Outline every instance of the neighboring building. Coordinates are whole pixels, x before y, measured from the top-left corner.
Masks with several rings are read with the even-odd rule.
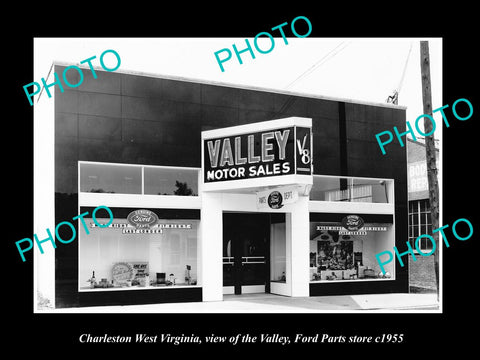
[[[389,273],[382,277],[375,255],[397,246],[400,251],[406,251],[407,228],[407,164],[405,147],[391,146],[387,155],[382,155],[374,134],[405,125],[405,108],[389,104],[376,104],[150,75],[98,71],[96,80],[85,69],[83,83],[75,88],[56,89],[52,99],[43,95],[35,106],[35,231],[41,239],[46,229],[85,213],[84,220],[73,221],[78,239],[67,244],[58,243],[55,250],[45,241],[43,255],[35,254],[35,285],[41,295],[57,307],[197,301],[221,301],[224,294],[263,292],[293,297],[322,295],[408,292],[408,266],[401,267],[395,259],[385,266]],[[71,238],[71,230],[64,225],[57,234],[63,239]],[[53,73],[61,74],[68,65],[54,64]],[[94,212],[100,205],[111,209],[113,219],[104,208]],[[69,83],[77,84],[80,79],[70,78]]]
[[[422,234],[432,234],[432,224],[427,171],[425,140],[420,138],[415,141],[408,139],[407,146],[408,176],[409,227],[408,238],[416,254],[415,241],[418,236]],[[434,256],[416,256],[416,262],[409,258],[409,282],[412,291],[424,291],[435,290],[437,287],[435,276],[434,261]],[[432,243],[424,238],[418,244],[421,251],[428,254],[432,249]],[[439,151],[436,145],[436,155],[437,167],[440,167],[439,158]]]

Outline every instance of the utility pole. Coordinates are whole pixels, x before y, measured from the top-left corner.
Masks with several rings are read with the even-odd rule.
[[[439,229],[439,193],[436,160],[436,156],[435,143],[432,123],[426,116],[424,119],[424,133],[433,133],[425,137],[427,172],[432,225],[432,229]],[[430,77],[430,69],[429,48],[428,41],[420,41],[420,56],[421,68],[422,88],[423,110],[424,114],[432,116],[431,84]],[[437,288],[437,300],[439,296],[439,252],[438,249],[434,252],[434,263]],[[438,232],[432,234],[436,244],[439,244]]]

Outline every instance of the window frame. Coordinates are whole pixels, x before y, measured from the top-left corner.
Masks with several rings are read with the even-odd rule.
[[[331,202],[338,203],[351,203],[378,204],[394,204],[394,187],[395,183],[394,179],[384,178],[360,177],[329,175],[325,175],[313,174],[313,179],[312,188],[309,197],[309,202],[318,202],[327,203]],[[339,200],[321,200],[312,198],[312,192],[315,192],[315,180],[319,179],[334,180],[345,180],[347,188],[343,190],[338,189],[324,190],[322,191],[336,191],[341,193],[348,194],[347,199],[343,199],[341,194]],[[382,185],[385,184],[385,202],[378,202],[374,201],[373,186],[369,195],[367,197],[371,197],[372,201],[356,201],[354,200],[366,197],[359,194],[354,194],[354,190],[356,186],[375,185],[373,182],[377,182]],[[366,181],[366,184],[362,183]],[[372,182],[371,184],[367,182]]]
[[[90,288],[81,282],[81,258],[82,246],[84,246],[82,238],[90,236],[90,234],[83,234],[83,226],[79,223],[78,240],[78,257],[77,268],[78,272],[77,277],[77,289],[78,293],[91,292],[95,293],[113,291],[160,291],[172,289],[191,288],[201,288],[202,286],[200,262],[199,233],[200,225],[200,218],[193,218],[187,217],[175,219],[161,218],[159,222],[191,222],[195,221],[197,230],[196,241],[196,255],[196,278],[195,276],[196,284],[195,285],[179,284],[172,286],[138,286],[124,287]],[[191,255],[190,250],[186,247],[182,249],[182,245],[179,241],[179,248],[170,254],[166,263],[167,266],[172,267],[178,266],[181,262],[172,261],[172,256],[182,256],[182,252],[187,258]],[[90,224],[94,221],[90,214],[84,218],[91,232]],[[172,249],[172,238],[169,238],[167,247],[169,251]],[[124,260],[125,259],[117,261],[126,263],[141,262],[133,259],[132,261]],[[136,241],[139,239],[134,239],[133,236],[142,236],[140,235],[126,235],[133,237],[128,241]],[[186,237],[187,241],[191,241],[192,237],[191,235]],[[122,217],[116,219],[122,219],[122,224],[127,219]],[[176,278],[178,279],[182,278],[181,274]],[[150,280],[152,280],[153,275],[150,275]],[[160,207],[154,210],[162,210]],[[166,272],[166,277],[168,280],[168,275]],[[100,280],[99,276],[96,281]],[[120,246],[118,242],[116,246]],[[150,263],[149,268],[151,272]]]
[[[193,167],[160,166],[139,164],[117,163],[86,161],[77,161],[77,188],[78,194],[77,211],[80,215],[82,207],[96,207],[100,204],[112,208],[134,208],[138,209],[149,208],[158,208],[176,210],[201,210],[201,168]],[[124,166],[137,167],[141,168],[142,178],[141,180],[142,188],[141,194],[109,193],[86,192],[80,191],[81,187],[80,181],[81,169],[82,164],[94,164],[108,166]],[[197,175],[197,194],[187,196],[171,194],[165,195],[145,194],[144,182],[145,176],[144,170],[146,167],[153,168],[162,168],[170,170],[187,170],[196,171]],[[202,272],[201,268],[197,268],[197,285],[181,285],[161,287],[137,287],[94,289],[80,289],[80,280],[78,277],[78,292],[126,291],[144,290],[159,291],[168,291],[168,289],[172,289],[202,287]],[[80,267],[80,253],[81,241],[79,237],[79,244],[77,252],[78,260],[77,266]],[[197,262],[200,259],[199,254],[199,233],[197,233]],[[82,226],[79,218],[77,226]]]
[[[415,242],[418,237],[423,234],[432,234],[431,209],[429,199],[418,199],[409,201],[408,210],[408,240],[415,254],[419,253],[415,245]],[[419,243],[419,247],[422,252],[428,253],[432,250],[433,246],[431,242],[425,239],[421,239]],[[414,231],[415,227],[418,227],[417,231]],[[422,210],[422,205],[424,205],[424,210]],[[421,221],[423,217],[425,221]],[[422,231],[424,227],[426,231]],[[427,220],[430,218],[430,221]]]
[[[86,194],[95,193],[90,191],[81,191],[81,168],[83,164],[92,165],[113,166],[134,167],[141,168],[141,191],[139,194],[133,193],[113,193],[105,192],[101,194],[116,195],[125,195],[148,196],[178,196],[195,197],[199,197],[200,189],[200,184],[201,168],[193,167],[166,166],[160,165],[150,165],[138,164],[118,163],[102,162],[88,161],[78,161],[78,193]],[[145,168],[163,169],[170,170],[179,170],[196,171],[197,175],[197,179],[196,186],[197,190],[195,195],[191,195],[159,194],[145,194]]]

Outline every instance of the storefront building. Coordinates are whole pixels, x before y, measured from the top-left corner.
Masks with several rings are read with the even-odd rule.
[[[431,234],[432,230],[431,205],[430,206],[425,143],[423,139],[418,139],[415,141],[408,139],[407,146],[407,163],[408,185],[408,224],[409,228],[408,237],[415,253],[419,253],[415,246],[415,241],[418,236],[422,234]],[[414,262],[410,255],[409,262],[409,283],[411,291],[432,291],[436,289],[438,285],[435,278],[434,257],[432,256],[428,257],[418,256]],[[418,244],[419,249],[425,253],[429,253],[432,249],[432,243],[423,239]],[[437,168],[440,163],[439,158],[439,150],[436,143],[436,158]]]
[[[265,293],[296,297],[342,294],[408,292],[408,269],[395,262],[388,264],[386,273],[382,275],[374,254],[397,247],[406,250],[407,230],[407,168],[405,147],[392,146],[387,157],[382,155],[374,135],[395,125],[401,130],[405,125],[405,108],[387,104],[374,104],[148,75],[97,70],[95,80],[85,71],[82,86],[55,91],[54,98],[41,98],[35,106],[35,228],[37,232],[101,206],[110,208],[114,220],[106,212],[98,211],[95,218],[85,217],[86,227],[76,222],[77,241],[35,255],[35,282],[37,290],[57,307],[67,307],[197,301],[221,301],[226,294]],[[67,65],[55,64],[52,72],[61,73]],[[72,84],[79,83],[69,72]]]

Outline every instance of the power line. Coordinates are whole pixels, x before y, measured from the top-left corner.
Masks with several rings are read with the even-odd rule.
[[[292,87],[295,83],[299,81],[303,78],[307,76],[311,73],[317,68],[325,63],[329,60],[336,56],[336,55],[347,47],[350,43],[351,42],[342,42],[333,49],[328,53],[325,55],[318,61],[294,80],[286,86],[286,89]]]
[[[410,56],[412,48],[413,42],[410,42],[410,46],[408,54],[406,58],[402,74],[398,84],[396,88],[392,91],[392,95],[388,96],[387,100],[385,101],[388,103],[394,103],[392,104],[398,105],[398,99],[401,88],[402,88],[406,72],[408,63]]]
[[[412,49],[413,42],[410,42],[410,46],[409,51],[407,57],[405,61],[405,63],[403,71],[401,78],[397,87],[398,92],[400,92],[401,88],[402,88],[406,72],[408,63]]]

